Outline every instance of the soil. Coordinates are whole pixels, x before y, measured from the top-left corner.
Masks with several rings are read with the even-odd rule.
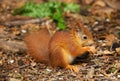
[[[119,5],[115,5],[115,3],[120,4],[120,0],[73,0],[73,1],[80,5],[81,5],[81,11],[79,14],[73,13],[68,13],[64,15],[67,25],[67,29],[72,26],[74,26],[75,21],[74,18],[80,18],[84,24],[86,26],[90,29],[94,38],[95,42],[96,50],[97,50],[95,54],[89,58],[81,58],[76,59],[76,61],[75,65],[77,65],[80,69],[78,73],[65,69],[61,68],[53,68],[50,66],[45,65],[35,61],[32,57],[27,54],[27,48],[24,42],[23,37],[30,31],[37,31],[45,26],[43,26],[43,24],[47,26],[51,33],[55,31],[58,31],[58,28],[56,28],[56,23],[52,21],[48,18],[36,19],[31,17],[27,17],[19,15],[13,16],[12,13],[15,8],[19,8],[20,7],[24,4],[26,0],[1,0],[0,3],[0,81],[120,81],[120,12]],[[47,1],[48,0],[33,0],[37,3],[39,3]],[[72,2],[72,0],[62,0],[63,1],[68,2],[66,3]]]

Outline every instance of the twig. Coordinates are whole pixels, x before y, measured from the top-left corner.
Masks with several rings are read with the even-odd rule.
[[[40,23],[48,19],[49,18],[36,18],[38,19],[25,20],[21,20],[13,21],[2,23],[2,25],[9,26],[13,26],[26,24],[33,23]]]
[[[0,48],[2,48],[2,49],[11,51],[15,52],[20,50],[23,51],[27,50],[27,48],[25,44],[24,43],[24,42],[10,41],[0,40]]]
[[[114,73],[108,74],[104,73],[106,72],[100,71],[100,73],[102,73],[104,75],[108,77],[114,76],[116,74],[118,74],[116,73],[120,70],[118,68]]]
[[[20,69],[30,66],[30,64],[27,64],[23,65],[19,67]]]

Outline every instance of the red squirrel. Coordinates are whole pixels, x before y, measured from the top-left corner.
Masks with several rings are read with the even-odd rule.
[[[76,57],[80,57],[81,56],[87,51],[93,54],[94,52],[93,48],[90,45],[94,43],[93,38],[88,28],[84,27],[84,25],[80,22],[76,22],[75,26],[68,30],[64,30],[58,31],[53,35],[51,36],[47,29],[41,29],[40,31],[27,34],[24,38],[24,40],[26,44],[28,49],[28,53],[34,58],[38,61],[42,63],[49,64],[54,67],[61,67],[66,68],[72,70],[76,72],[78,72],[78,67],[70,64],[74,61],[74,60]]]

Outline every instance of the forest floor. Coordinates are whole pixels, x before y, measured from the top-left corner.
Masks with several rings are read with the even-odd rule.
[[[118,0],[73,0],[73,2],[75,2],[81,5],[81,10],[79,14],[77,14],[73,13],[68,19],[66,16],[66,21],[68,25],[72,25],[72,23],[76,22],[72,19],[73,15],[76,18],[81,18],[82,22],[90,28],[95,41],[95,44],[97,52],[88,60],[84,59],[79,60],[77,64],[80,69],[81,70],[77,73],[74,72],[66,69],[58,68],[53,68],[50,66],[36,62],[32,57],[27,54],[27,48],[24,42],[23,38],[27,31],[39,30],[42,26],[43,24],[47,24],[47,26],[52,27],[54,28],[52,29],[56,29],[56,25],[55,22],[49,22],[49,19],[44,18],[39,20],[40,19],[35,19],[31,17],[20,16],[20,15],[13,16],[12,13],[14,9],[20,7],[24,4],[26,0],[0,0],[0,81],[120,81],[120,1]],[[44,0],[33,0],[37,3],[44,2]],[[64,1],[68,2],[71,0],[58,0],[60,1]],[[90,6],[90,8],[86,7]]]

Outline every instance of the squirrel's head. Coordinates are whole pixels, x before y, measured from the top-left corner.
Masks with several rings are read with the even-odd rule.
[[[83,27],[85,26],[81,23],[83,22],[77,22],[75,26],[75,27],[72,28],[72,32],[74,35],[77,42],[78,43],[82,45],[83,46],[89,46],[93,44],[94,43],[93,38],[91,33],[87,27]]]

